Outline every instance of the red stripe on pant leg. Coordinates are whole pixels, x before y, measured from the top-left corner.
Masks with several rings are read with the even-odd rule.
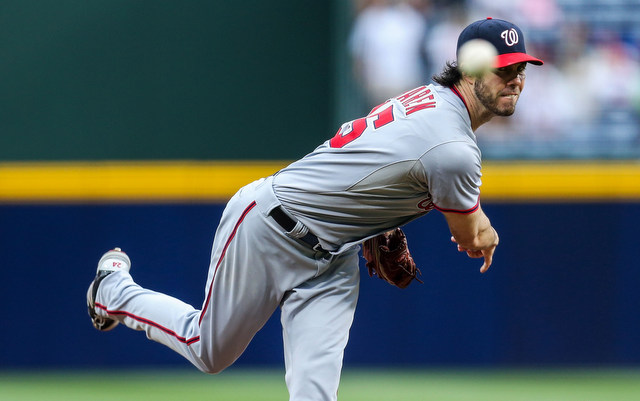
[[[188,345],[192,345],[200,340],[200,336],[189,338],[179,336],[176,332],[148,319],[141,317],[125,311],[114,311],[108,310],[106,306],[96,303],[96,307],[103,310],[110,315],[116,315],[125,316],[137,321],[159,329],[165,333],[174,337],[179,341]],[[209,288],[208,295],[199,319],[199,325],[201,322],[204,314],[208,306],[210,300],[213,283],[217,270],[221,263],[232,240],[235,236],[240,225],[250,210],[257,205],[254,200],[243,212],[235,226],[223,249],[221,256],[216,265],[212,282]]]
[[[146,319],[125,311],[113,311],[109,310],[103,305],[96,303],[95,306],[103,310],[110,315],[114,315],[125,316],[137,321],[148,325],[156,328],[174,337],[179,341],[188,345],[198,342],[200,340],[200,336],[189,338],[184,337],[180,336],[175,332],[159,324],[148,319]]]
[[[209,304],[212,293],[212,289],[216,274],[219,267],[222,261],[231,242],[235,236],[240,225],[243,221],[247,214],[256,206],[256,202],[254,200],[243,212],[236,224],[231,234],[227,240],[223,249],[220,257],[215,267],[212,279],[205,302],[203,306],[199,320],[200,325]]]

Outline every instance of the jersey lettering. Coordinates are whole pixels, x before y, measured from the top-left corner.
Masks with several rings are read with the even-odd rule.
[[[424,109],[437,107],[430,89],[425,86],[420,87],[405,93],[397,98],[405,108],[407,116],[411,114]]]
[[[393,108],[389,103],[389,107],[382,108],[386,103],[375,107],[369,115],[345,124],[341,127],[329,143],[331,148],[341,148],[347,144],[361,136],[368,126],[368,121],[372,121],[373,129],[378,129],[394,120],[393,112]]]

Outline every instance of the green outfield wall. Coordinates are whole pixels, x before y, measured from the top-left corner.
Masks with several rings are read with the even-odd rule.
[[[330,2],[286,0],[271,1],[251,0],[240,1],[92,0],[3,0],[0,9],[0,160],[209,159],[274,159],[297,158],[335,129],[330,120],[330,96],[332,76]]]

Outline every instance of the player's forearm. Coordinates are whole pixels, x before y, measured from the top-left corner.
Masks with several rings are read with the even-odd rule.
[[[481,209],[471,215],[461,215],[447,214],[446,216],[452,234],[457,244],[461,247],[468,250],[483,250],[496,246],[498,241],[498,235],[488,219]]]

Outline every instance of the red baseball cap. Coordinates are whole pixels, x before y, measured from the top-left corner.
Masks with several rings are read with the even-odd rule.
[[[507,21],[489,17],[489,18],[471,23],[460,34],[458,38],[457,47],[458,52],[463,44],[473,39],[482,39],[488,41],[496,48],[498,54],[494,68],[502,68],[516,63],[527,62],[536,65],[542,65],[543,61],[527,54],[525,49],[524,36],[521,30],[515,25]]]

